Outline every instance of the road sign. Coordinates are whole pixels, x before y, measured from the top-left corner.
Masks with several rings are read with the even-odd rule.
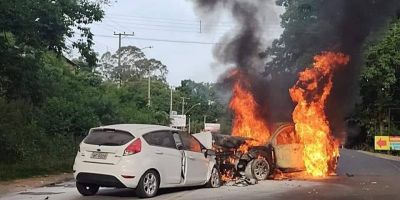
[[[213,133],[218,133],[220,130],[220,124],[216,123],[205,123],[205,127],[204,129],[205,131],[209,131]]]
[[[400,150],[400,136],[390,136],[389,141],[390,139],[390,149],[393,150]]]
[[[186,127],[186,115],[171,115],[170,117],[171,123],[171,127],[182,128]]]
[[[375,136],[375,150],[390,150],[390,140],[389,136]]]

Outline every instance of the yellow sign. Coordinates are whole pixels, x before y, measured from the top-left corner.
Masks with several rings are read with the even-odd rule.
[[[388,136],[375,136],[375,150],[390,150],[390,137]]]

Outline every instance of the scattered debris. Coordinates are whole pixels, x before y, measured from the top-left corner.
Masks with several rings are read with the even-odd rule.
[[[249,179],[243,176],[241,178],[237,178],[234,180],[232,180],[228,182],[227,181],[225,185],[228,186],[232,186],[243,187],[251,185],[254,185],[258,183],[259,182],[255,179]]]

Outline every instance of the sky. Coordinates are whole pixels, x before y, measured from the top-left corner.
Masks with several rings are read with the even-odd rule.
[[[167,77],[167,81],[173,86],[179,86],[182,79],[191,79],[197,82],[215,82],[218,78],[228,67],[217,64],[213,56],[213,47],[225,33],[232,31],[236,25],[231,17],[227,14],[222,14],[219,20],[208,21],[199,17],[195,12],[192,0],[118,0],[104,7],[105,15],[103,21],[91,25],[91,29],[94,34],[94,50],[100,54],[108,51],[115,52],[118,47],[118,36],[113,36],[114,33],[130,33],[134,32],[134,36],[127,36],[122,38],[122,46],[132,45],[141,48],[148,58],[154,58],[160,61],[166,65],[169,71]],[[282,31],[279,25],[279,15],[277,13],[273,23],[268,25],[274,27],[272,32],[267,35],[265,40],[271,40],[278,37]],[[277,9],[279,14],[281,10]],[[145,48],[150,46],[154,48]]]

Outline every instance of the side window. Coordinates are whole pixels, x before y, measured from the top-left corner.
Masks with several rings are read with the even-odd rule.
[[[195,152],[201,152],[202,147],[201,145],[194,137],[187,133],[181,132],[183,133],[180,133],[185,150],[187,150]]]
[[[172,148],[176,149],[176,146],[175,141],[171,132],[167,131],[161,131],[157,132],[153,132],[143,135],[143,137],[149,145],[155,146],[159,146],[163,147]]]

